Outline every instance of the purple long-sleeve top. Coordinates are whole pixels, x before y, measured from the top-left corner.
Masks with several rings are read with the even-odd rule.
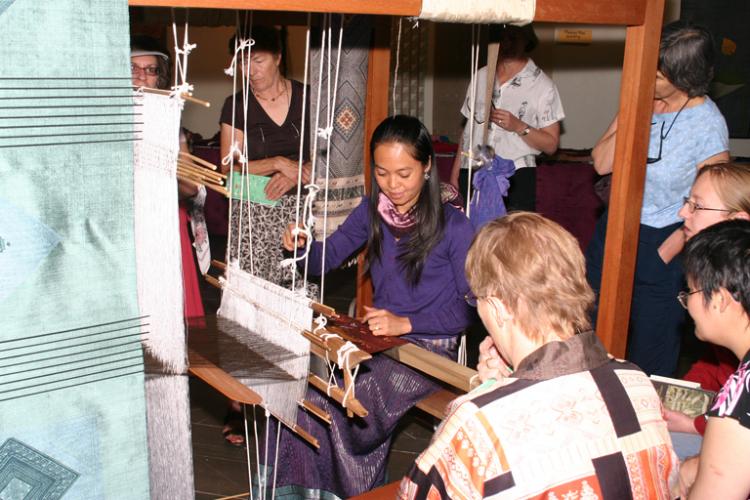
[[[472,226],[463,213],[448,204],[444,204],[445,224],[443,237],[427,256],[419,282],[413,287],[406,277],[406,273],[397,258],[402,250],[400,246],[409,236],[397,240],[384,223],[381,258],[370,261],[370,269],[374,290],[373,306],[390,311],[397,316],[408,317],[412,326],[412,332],[405,338],[445,338],[457,335],[473,322],[475,313],[465,300],[465,296],[470,290],[464,271],[466,256],[474,235]],[[367,243],[370,225],[369,200],[364,197],[361,203],[326,241],[325,270],[335,269]],[[322,273],[322,242],[316,241],[311,244],[307,268],[311,274],[318,275]]]

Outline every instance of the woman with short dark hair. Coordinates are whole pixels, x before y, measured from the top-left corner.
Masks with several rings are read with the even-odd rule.
[[[673,298],[682,287],[683,275],[679,259],[668,261],[661,246],[680,226],[681,222],[678,212],[700,167],[729,160],[727,125],[715,103],[705,94],[713,76],[713,46],[711,36],[705,29],[679,20],[664,27],[661,40],[643,198],[631,312],[627,358],[641,367],[646,373],[672,376],[677,366],[685,312]],[[597,225],[594,235],[586,251],[588,280],[597,293],[600,285],[607,217],[606,211]],[[612,173],[617,132],[617,117],[591,152],[595,169],[600,174]]]
[[[559,94],[555,84],[535,63],[529,54],[539,43],[532,26],[495,25],[490,28],[490,38],[499,44],[491,103],[485,103],[488,70],[486,66],[478,70],[475,83],[476,105],[471,100],[471,84],[467,90],[461,113],[467,120],[474,120],[473,133],[473,143],[476,147],[484,142],[483,126],[487,116],[490,123],[486,143],[494,149],[495,154],[514,163],[515,171],[511,178],[506,200],[507,210],[523,210],[534,211],[536,203],[536,156],[542,152],[552,155],[559,146],[560,126],[564,113]],[[466,192],[468,157],[460,152],[470,146],[470,124],[466,123],[451,174],[451,184],[460,189],[463,196]],[[487,105],[492,108],[487,112]]]
[[[740,361],[736,371],[729,378],[715,398],[709,411],[705,435],[699,456],[687,460],[680,469],[680,482],[682,499],[746,499],[750,494],[750,476],[747,472],[747,465],[750,460],[750,222],[744,219],[734,219],[715,224],[700,232],[688,241],[685,251],[685,265],[688,288],[680,294],[696,326],[696,336],[702,340],[726,347],[734,353]]]

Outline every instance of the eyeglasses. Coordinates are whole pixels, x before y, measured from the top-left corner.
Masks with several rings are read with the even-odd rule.
[[[686,309],[688,308],[687,304],[689,296],[703,291],[702,289],[698,289],[700,290],[690,291],[682,291],[678,293],[677,298],[678,302],[682,305],[682,307]]]
[[[476,296],[473,292],[468,292],[464,297],[464,298],[468,305],[472,307],[477,307],[478,305],[478,301],[489,297],[489,295],[480,296]]]
[[[665,140],[667,136],[663,133],[664,129],[665,122],[661,122],[661,128],[659,136],[660,140],[659,141],[659,145],[657,157],[653,158],[648,156],[646,163],[648,164],[652,164],[660,161],[662,157],[662,150],[664,138]],[[668,128],[667,135],[671,129],[671,125],[669,130]],[[652,125],[656,125],[655,121]]]
[[[159,75],[159,66],[140,66],[136,64],[131,63],[131,75],[137,75],[141,73],[144,73],[149,76],[154,76]]]
[[[664,134],[664,127],[665,123],[663,120],[661,123],[661,127],[659,136],[660,138],[658,153],[656,158],[648,157],[646,163],[651,164],[658,162],[662,159],[662,153],[663,141],[666,140],[668,135],[671,131],[675,122],[690,100],[689,97],[677,112],[672,122],[666,132]],[[651,125],[655,125],[657,123],[653,121]]]
[[[710,208],[701,206],[700,204],[694,201],[687,197],[683,197],[683,205],[687,205],[688,210],[691,214],[698,210],[712,211],[727,212],[732,212],[732,210],[726,209]]]

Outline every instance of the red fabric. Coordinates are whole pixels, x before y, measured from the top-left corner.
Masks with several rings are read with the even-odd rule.
[[[723,386],[726,381],[734,372],[737,368],[739,361],[731,351],[722,347],[712,345],[710,350],[699,360],[693,364],[683,379],[694,382],[698,382],[704,390],[718,392]]]
[[[207,196],[204,207],[204,212],[207,228],[209,235],[226,237],[228,233],[228,212],[229,202],[227,198],[211,190],[207,190]],[[221,162],[220,151],[218,146],[194,146],[193,151],[194,155],[219,166]]]
[[[734,372],[738,366],[739,362],[735,355],[729,350],[723,347],[711,345],[711,349],[706,352],[702,358],[693,364],[683,378],[685,380],[700,383],[701,389],[717,392],[721,389],[726,381]],[[707,421],[704,415],[700,415],[694,419],[694,425],[697,430],[702,436],[705,432]]]
[[[694,426],[695,428],[701,436],[705,434],[705,431],[707,422],[706,415],[700,415],[694,418]]]
[[[182,270],[184,294],[185,299],[184,306],[184,313],[186,318],[191,318],[202,317],[205,315],[199,287],[198,274],[193,256],[193,249],[188,230],[189,219],[186,207],[181,203],[179,208],[180,237],[182,260]]]

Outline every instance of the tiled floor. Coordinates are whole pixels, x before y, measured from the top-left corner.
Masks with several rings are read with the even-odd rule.
[[[194,462],[196,499],[201,500],[213,499],[242,494],[248,492],[248,454],[246,449],[232,446],[226,443],[221,434],[223,420],[227,407],[226,399],[200,380],[191,378],[190,392],[192,420],[193,458]],[[388,464],[389,480],[397,480],[407,472],[417,456],[428,444],[433,432],[434,419],[415,409],[405,417],[396,432]],[[342,311],[346,311],[354,293],[355,270],[330,273],[326,280],[326,303]],[[218,306],[218,295],[216,290],[208,287],[203,290],[204,302],[208,314],[213,313]],[[255,450],[251,441],[250,458],[255,464]],[[248,498],[244,495],[236,498]]]

